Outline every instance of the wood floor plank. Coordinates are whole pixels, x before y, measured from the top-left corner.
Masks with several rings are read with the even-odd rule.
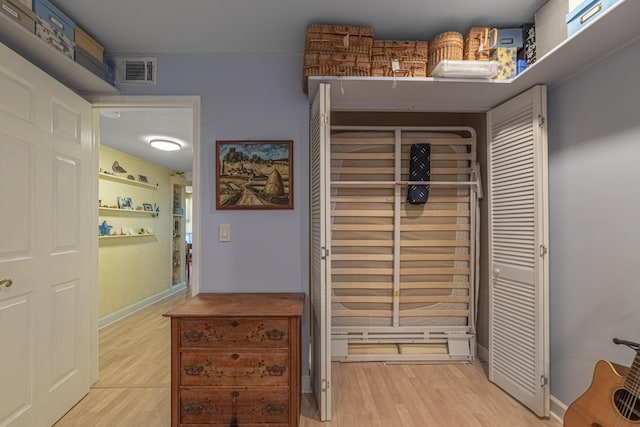
[[[344,363],[334,362],[332,366],[332,422],[321,422],[312,394],[303,394],[300,427],[561,427],[559,422],[540,419],[489,381],[483,365],[478,362],[470,364],[455,363],[451,364],[418,363],[412,364],[371,362],[363,363]],[[91,389],[88,395],[56,423],[54,427],[170,427],[170,322],[161,315],[186,298],[181,294],[160,302],[100,331],[99,338],[99,380]]]

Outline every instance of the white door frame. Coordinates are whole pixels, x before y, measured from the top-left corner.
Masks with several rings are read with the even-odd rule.
[[[193,125],[193,172],[192,183],[194,196],[192,203],[192,240],[193,250],[191,284],[192,296],[200,293],[200,258],[201,254],[200,231],[201,227],[200,216],[200,204],[203,196],[199,193],[201,186],[200,158],[201,96],[153,96],[122,95],[118,96],[85,96],[94,109],[93,120],[95,145],[99,147],[100,129],[99,122],[101,117],[97,109],[104,108],[188,108],[192,109]],[[95,305],[91,321],[93,330],[91,354],[92,367],[91,372],[92,384],[98,381],[98,312],[97,308],[98,300],[98,290],[97,285],[92,288],[93,295],[92,300]]]

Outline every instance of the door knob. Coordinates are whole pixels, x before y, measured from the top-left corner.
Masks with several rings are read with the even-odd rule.
[[[0,281],[0,287],[4,286],[8,288],[12,286],[13,282],[12,283],[12,279],[3,279],[1,280]]]

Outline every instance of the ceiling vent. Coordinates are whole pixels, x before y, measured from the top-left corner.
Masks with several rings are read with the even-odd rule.
[[[116,83],[121,84],[156,84],[156,76],[157,58],[145,57],[140,57],[136,58],[130,57],[122,57],[120,58],[115,58],[116,66]]]

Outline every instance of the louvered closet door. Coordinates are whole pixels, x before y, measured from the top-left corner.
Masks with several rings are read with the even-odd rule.
[[[310,122],[310,143],[311,147],[310,164],[311,175],[310,184],[311,239],[310,281],[312,352],[312,385],[322,421],[331,419],[331,311],[331,286],[330,263],[328,255],[329,244],[331,240],[330,225],[326,222],[330,219],[329,146],[329,84],[320,84],[317,94],[311,107]]]
[[[488,153],[489,225],[489,254],[492,278],[489,297],[490,301],[489,378],[539,416],[549,416],[548,355],[548,263],[546,252],[548,237],[547,168],[547,146],[545,121],[546,111],[546,87],[537,86],[491,111],[488,116],[491,135]]]

